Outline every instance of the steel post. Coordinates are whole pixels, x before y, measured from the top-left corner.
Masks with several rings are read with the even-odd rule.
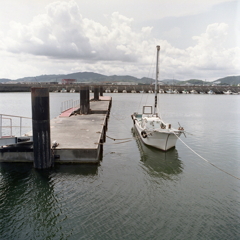
[[[82,86],[80,90],[80,114],[88,114],[90,113],[89,92],[89,86]]]
[[[47,88],[31,88],[32,108],[32,120],[33,140],[34,162],[34,168],[40,169],[44,169],[49,168],[53,166],[53,161],[51,152],[50,133],[50,117],[49,96],[49,92]]]

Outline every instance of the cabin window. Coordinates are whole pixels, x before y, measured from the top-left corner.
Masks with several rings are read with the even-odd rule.
[[[152,106],[143,106],[143,114],[152,114]]]

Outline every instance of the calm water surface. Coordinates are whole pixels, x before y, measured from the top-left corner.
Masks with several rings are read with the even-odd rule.
[[[77,165],[57,165],[53,170],[39,171],[33,169],[31,164],[0,164],[0,239],[107,239],[111,240],[118,239],[217,239],[235,240],[240,239],[240,181],[214,167],[189,150],[181,141],[177,142],[176,148],[166,153],[145,146],[135,138],[130,115],[135,111],[140,111],[140,103],[152,103],[153,94],[120,94],[111,94],[113,101],[108,127],[107,136],[124,140],[113,141],[108,137],[104,146],[103,158],[99,166]],[[162,118],[177,128],[179,121],[189,134],[180,138],[195,151],[211,163],[233,175],[240,177],[240,96],[208,95],[160,95],[160,108]],[[31,98],[30,93],[0,93],[0,113],[26,116],[31,117]],[[78,93],[50,93],[51,119],[59,114],[62,100],[80,98]]]

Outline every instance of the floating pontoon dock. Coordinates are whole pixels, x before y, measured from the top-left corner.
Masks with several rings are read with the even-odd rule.
[[[62,113],[57,117],[50,121],[51,145],[51,151],[55,163],[98,163],[101,159],[103,143],[105,140],[105,136],[112,98],[107,96],[99,96],[99,101],[90,100],[90,113],[85,115],[77,113],[79,109],[75,108],[71,108]],[[6,146],[6,141],[2,139],[2,143],[0,147],[0,162],[34,162],[34,156],[32,138],[27,141],[27,137],[23,143],[18,143],[18,138],[12,137],[9,145]]]

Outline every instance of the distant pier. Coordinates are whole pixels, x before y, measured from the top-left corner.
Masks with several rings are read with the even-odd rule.
[[[87,85],[82,83],[68,84],[61,84],[39,83],[32,83],[30,84],[0,84],[0,92],[30,92],[32,87],[39,87],[48,88],[49,92],[69,92],[71,93],[80,92],[80,88]],[[224,91],[230,90],[235,93],[240,92],[240,86],[223,86],[214,85],[216,86],[202,85],[186,85],[182,86],[176,85],[159,85],[158,87],[159,91],[161,89],[165,92],[169,90],[169,89],[176,90],[180,93],[185,90],[189,92],[193,90],[197,91],[197,93],[204,92],[206,93],[211,90],[217,94],[223,94]],[[139,93],[143,92],[148,93],[154,91],[154,86],[150,84],[138,85],[126,85],[104,84],[93,84],[95,83],[89,85],[90,92],[94,92],[94,88],[97,86],[102,86],[103,92],[110,93]]]

